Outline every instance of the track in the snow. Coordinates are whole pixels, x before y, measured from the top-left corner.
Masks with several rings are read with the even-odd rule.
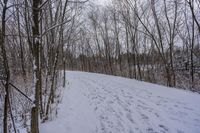
[[[69,87],[65,91],[64,97],[59,111],[58,117],[52,122],[42,125],[41,129],[43,133],[50,133],[58,130],[53,130],[57,128],[61,131],[58,133],[200,133],[200,95],[171,88],[169,88],[129,79],[111,76],[90,73],[78,72],[66,72],[69,82]],[[57,124],[61,124],[58,127]]]

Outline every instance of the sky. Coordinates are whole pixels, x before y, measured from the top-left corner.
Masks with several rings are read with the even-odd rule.
[[[102,5],[104,5],[110,1],[111,0],[93,0],[93,1],[97,2]]]

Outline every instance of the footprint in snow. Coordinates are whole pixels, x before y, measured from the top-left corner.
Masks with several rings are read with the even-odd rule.
[[[161,124],[159,126],[162,130],[164,133],[168,132],[168,128]]]
[[[130,113],[129,112],[126,116],[128,120],[132,123],[135,123]]]
[[[147,131],[147,133],[158,133],[154,131],[153,128],[148,128]]]
[[[148,120],[149,119],[148,116],[144,115],[146,114],[141,114],[142,118],[143,119]]]

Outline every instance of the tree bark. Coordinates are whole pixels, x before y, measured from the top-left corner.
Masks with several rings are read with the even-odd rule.
[[[32,52],[33,57],[33,61],[34,73],[33,71],[34,76],[35,94],[35,105],[36,106],[32,107],[31,116],[31,133],[39,133],[39,124],[38,120],[39,114],[39,110],[40,96],[41,84],[40,59],[40,45],[41,45],[39,41],[40,41],[39,35],[39,12],[40,12],[39,8],[40,0],[33,0],[32,10],[33,12],[32,17],[33,15],[33,24],[32,28],[33,36],[33,54]]]

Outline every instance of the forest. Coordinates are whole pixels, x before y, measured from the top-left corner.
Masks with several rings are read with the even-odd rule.
[[[94,0],[0,0],[0,82],[0,128],[3,133],[7,133],[11,132],[18,133],[18,128],[24,128],[28,132],[35,133],[39,133],[39,125],[53,119],[57,114],[57,108],[62,98],[63,89],[68,85],[66,70],[83,71],[125,77],[138,80],[200,93],[200,0],[111,0],[104,5],[100,4]]]

